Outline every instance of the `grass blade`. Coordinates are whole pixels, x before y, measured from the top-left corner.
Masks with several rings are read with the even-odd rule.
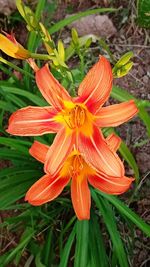
[[[90,228],[89,234],[90,238],[90,242],[89,249],[90,247],[91,256],[93,263],[92,267],[108,267],[109,265],[108,257],[107,256],[104,243],[103,241],[102,234],[100,230],[100,227],[98,222],[97,217],[94,212],[91,213]]]
[[[102,215],[108,231],[112,241],[113,245],[114,251],[118,259],[119,265],[121,267],[129,267],[128,262],[124,248],[120,235],[117,229],[116,222],[113,211],[108,201],[105,199],[96,195],[96,194],[93,189],[92,192],[92,196],[96,204]]]
[[[89,221],[85,220],[81,221],[77,221],[76,228],[76,241],[75,256],[74,267],[87,267],[87,264],[89,261],[88,247],[89,241]]]
[[[99,13],[114,12],[118,10],[114,8],[99,8],[97,9],[89,10],[77,13],[77,14],[70,16],[56,23],[49,29],[49,33],[52,34],[56,32],[69,24],[70,24],[75,21],[78,20],[83,17],[94,14]]]
[[[132,154],[129,149],[123,141],[122,140],[119,150],[124,159],[125,159],[133,170],[135,175],[136,181],[137,183],[139,180],[139,171],[138,166]]]
[[[97,194],[98,194],[102,196],[106,199],[116,207],[120,213],[121,214],[125,216],[130,220],[140,229],[148,236],[150,237],[150,225],[147,224],[135,213],[127,206],[120,200],[117,197],[105,194],[105,193],[98,191],[100,190],[95,190]]]
[[[76,230],[76,224],[75,224],[70,234],[63,250],[62,255],[60,261],[59,267],[67,267],[68,265],[69,256],[72,246],[73,242],[75,238]]]

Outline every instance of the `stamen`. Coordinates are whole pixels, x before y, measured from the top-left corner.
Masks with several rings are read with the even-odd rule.
[[[80,175],[80,173],[83,169],[84,165],[83,160],[81,156],[82,155],[75,155],[73,160],[73,164],[72,168],[73,166],[72,175]]]
[[[85,122],[86,114],[85,115],[86,111],[87,110],[84,110],[81,106],[77,105],[75,107],[67,112],[63,115],[64,120],[69,128],[73,129],[81,127],[84,123]]]

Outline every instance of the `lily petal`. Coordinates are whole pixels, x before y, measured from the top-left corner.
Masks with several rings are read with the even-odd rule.
[[[121,138],[113,133],[111,134],[106,138],[106,142],[110,149],[115,152],[117,151],[121,143]]]
[[[92,113],[96,113],[97,109],[101,107],[108,98],[110,94],[110,92],[112,88],[112,82],[113,78],[112,71],[109,61],[104,57],[100,56],[99,60],[91,69],[87,74],[86,76],[80,85],[78,90],[78,94],[80,97],[80,101],[84,102],[89,109]]]
[[[90,139],[86,137],[82,134],[79,135],[78,142],[79,150],[85,161],[93,167],[100,172],[101,172],[110,176],[119,177],[120,177],[124,175],[124,167],[118,155],[111,150],[104,139],[103,139],[102,135],[97,127],[94,127],[93,135]]]
[[[112,105],[113,106],[104,107],[100,109],[99,113],[95,114],[99,117],[96,120],[96,125],[100,127],[110,127],[117,126],[129,120],[130,119],[138,112],[138,108],[137,108],[134,100],[132,100],[130,101],[118,104]]]
[[[71,178],[65,177],[53,177],[53,178],[49,175],[46,174],[35,183],[33,184],[26,194],[25,199],[27,201],[31,204],[36,206],[41,205],[56,198],[63,190],[64,188],[68,183],[70,179]]]
[[[88,185],[87,179],[82,177],[74,177],[72,178],[71,189],[71,197],[73,205],[76,215],[79,220],[89,220],[90,216],[90,212],[91,200],[90,191]]]
[[[111,177],[105,177],[101,175],[96,175],[98,176],[89,176],[88,179],[89,183],[95,188],[96,188],[105,193],[110,194],[118,195],[123,193],[128,190],[131,184],[134,180],[133,178],[129,178],[124,176],[124,177],[117,178]]]
[[[67,135],[66,132],[65,128],[62,128],[58,133],[55,138],[52,145],[50,147],[48,151],[46,156],[46,160],[44,169],[46,173],[50,173],[52,176],[55,175],[62,166],[62,164],[69,154],[71,153],[75,139],[75,138],[74,134]]]
[[[49,103],[58,110],[61,110],[63,106],[63,100],[70,101],[71,99],[70,95],[68,93],[62,85],[57,81],[49,70],[48,65],[47,63],[45,66],[40,69],[36,72],[36,81],[37,85],[43,96],[46,100]]]
[[[34,158],[43,163],[45,163],[46,157],[47,151],[48,153],[49,146],[48,146],[37,141],[34,141],[34,142],[29,150],[29,152]]]
[[[7,33],[7,37],[2,34],[0,34],[0,50],[1,50],[8,55],[14,58],[22,59],[26,59],[30,57],[30,54],[28,50],[24,49],[24,47],[20,44],[18,43],[14,37],[15,36],[8,35]]]
[[[53,133],[57,132],[60,128],[60,124],[55,122],[54,120],[54,116],[55,116],[57,112],[53,108],[49,107],[36,107],[28,106],[30,107],[23,108],[17,111],[12,114],[9,120],[9,125],[7,131],[9,133],[14,135],[27,136],[37,136],[42,135],[48,133]]]

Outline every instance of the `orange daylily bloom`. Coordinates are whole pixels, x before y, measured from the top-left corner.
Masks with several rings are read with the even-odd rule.
[[[6,35],[0,34],[0,50],[1,50],[8,55],[14,58],[21,59],[26,59],[30,57],[30,55],[29,51],[24,48],[21,44],[17,42],[13,34],[8,34],[4,32],[5,34]]]
[[[104,140],[99,127],[117,126],[133,117],[138,111],[136,106],[134,100],[119,104],[106,107],[102,107],[102,106],[109,96],[112,88],[112,82],[113,78],[112,71],[110,64],[106,58],[101,55],[98,61],[88,73],[80,85],[78,91],[78,97],[72,98],[61,84],[57,81],[49,70],[47,64],[40,69],[35,68],[35,72],[36,82],[39,89],[43,96],[51,106],[41,107],[32,107],[30,106],[19,110],[12,114],[9,121],[9,126],[7,132],[15,135],[30,136],[42,135],[42,134],[58,132],[53,143],[48,152],[45,163],[45,171],[50,173],[52,175],[56,174],[60,168],[62,163],[71,152],[73,147],[78,151],[85,156],[86,160],[89,164],[93,164],[96,169],[100,166],[101,170],[108,175],[121,177],[123,172],[123,166],[118,156],[114,155]]]
[[[53,176],[48,173],[38,180],[28,191],[25,198],[30,204],[35,205],[41,205],[54,199],[59,195],[72,177],[71,186],[71,197],[73,205],[76,215],[79,220],[90,219],[90,214],[91,198],[88,183],[94,187],[106,193],[116,195],[121,194],[128,190],[131,184],[134,179],[132,178],[125,177],[123,172],[122,177],[112,177],[101,172],[100,168],[98,169],[93,168],[93,166],[88,164],[82,156],[77,150],[73,150],[64,162],[61,167],[59,171]],[[45,163],[49,147],[36,141],[35,141],[29,151],[32,156],[41,162]],[[120,138],[112,134],[105,141],[113,153],[115,154],[120,144]]]

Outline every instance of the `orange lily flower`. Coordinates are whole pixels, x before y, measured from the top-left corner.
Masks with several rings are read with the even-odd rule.
[[[72,177],[71,186],[71,197],[73,205],[76,215],[79,220],[90,219],[90,214],[91,198],[88,183],[94,187],[106,193],[116,195],[124,193],[129,188],[131,184],[134,179],[132,178],[125,177],[123,172],[122,177],[112,177],[105,174],[101,172],[100,168],[97,170],[87,163],[80,153],[76,150],[73,150],[64,162],[59,170],[56,175],[52,176],[48,173],[38,180],[28,191],[25,198],[26,201],[33,205],[41,205],[54,199],[62,192],[64,188],[69,182]],[[46,159],[49,147],[36,141],[35,141],[29,151],[32,156],[41,162],[44,163]],[[106,139],[107,144],[115,155],[120,143],[120,138],[112,134]]]
[[[30,57],[30,54],[28,50],[24,49],[24,48],[21,44],[17,42],[13,34],[8,34],[4,32],[5,34],[6,35],[0,34],[0,49],[5,53],[10,56],[14,58],[21,59],[26,59]]]
[[[112,71],[110,64],[106,58],[101,55],[98,61],[88,73],[80,85],[78,91],[78,97],[72,98],[64,88],[54,77],[49,70],[47,64],[40,69],[35,68],[36,83],[43,96],[51,106],[41,107],[28,107],[20,109],[11,115],[7,132],[15,135],[30,136],[42,135],[42,134],[58,132],[54,141],[47,154],[45,165],[45,171],[53,175],[57,173],[61,166],[61,164],[71,152],[73,147],[82,154],[84,154],[87,162],[97,168],[100,166],[101,170],[111,176],[116,176],[121,177],[123,172],[122,164],[117,156],[112,152],[103,139],[101,132],[98,128],[101,127],[117,126],[133,117],[138,111],[136,106],[134,100],[119,104],[106,107],[102,107],[102,106],[109,96],[112,88],[112,82],[113,78]]]

